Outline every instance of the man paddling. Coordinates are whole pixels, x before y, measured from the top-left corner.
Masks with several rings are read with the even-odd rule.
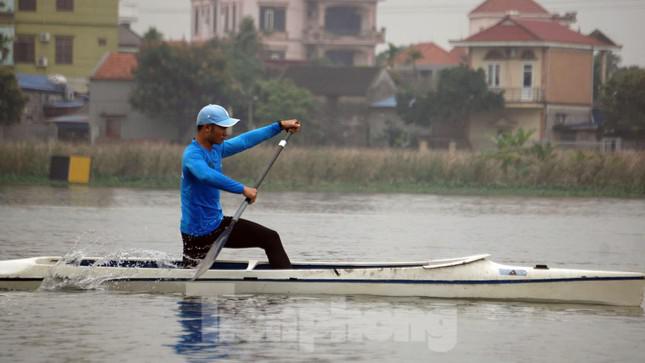
[[[196,137],[185,149],[182,161],[181,200],[182,215],[180,228],[183,242],[183,260],[185,268],[195,266],[204,258],[212,244],[230,223],[232,218],[223,216],[220,200],[220,190],[243,195],[253,204],[257,196],[257,189],[246,186],[222,173],[222,159],[250,148],[278,134],[283,130],[290,132],[298,132],[301,123],[296,119],[279,121],[242,134],[229,140],[225,140],[231,133],[231,128],[240,120],[230,117],[226,109],[218,105],[207,105],[200,110],[196,118],[197,132]],[[290,261],[284,249],[278,233],[259,224],[243,219],[239,219],[224,247],[231,248],[245,248],[258,247],[264,249],[272,268],[286,269],[291,267]]]

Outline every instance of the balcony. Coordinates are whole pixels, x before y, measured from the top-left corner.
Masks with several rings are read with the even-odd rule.
[[[355,34],[337,34],[326,31],[318,27],[310,27],[305,30],[303,40],[305,44],[314,44],[318,45],[322,44],[331,45],[360,45],[373,46],[385,42],[385,29],[377,30],[367,30],[359,32]]]
[[[491,91],[498,93],[503,93],[506,104],[512,103],[529,104],[542,103],[544,100],[544,94],[543,89],[539,88],[510,88],[504,87],[502,88],[490,88]]]

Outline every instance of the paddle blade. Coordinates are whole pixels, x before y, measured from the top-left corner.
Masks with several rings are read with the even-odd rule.
[[[226,228],[224,232],[217,238],[209,250],[207,254],[197,267],[197,270],[195,274],[191,279],[191,281],[195,281],[197,279],[207,271],[208,271],[215,261],[221,250],[228,239],[231,232],[232,228]]]

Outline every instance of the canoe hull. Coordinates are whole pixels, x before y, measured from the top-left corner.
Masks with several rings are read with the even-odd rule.
[[[0,261],[0,289],[16,290],[53,289],[67,287],[86,289],[101,288],[138,292],[186,294],[192,296],[243,294],[346,295],[408,296],[460,299],[476,299],[637,306],[642,304],[645,287],[645,275],[640,273],[523,267],[498,264],[487,259],[487,254],[462,258],[403,263],[294,263],[294,270],[275,270],[265,269],[255,261],[245,262],[233,261],[223,262],[207,272],[197,282],[190,282],[195,270],[160,264],[150,264],[143,260],[133,260],[107,263],[99,259],[69,263],[58,257],[43,257],[18,260]]]

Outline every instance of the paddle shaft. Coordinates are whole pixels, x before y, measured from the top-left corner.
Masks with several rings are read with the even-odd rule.
[[[197,279],[210,268],[216,259],[229,237],[235,225],[247,207],[250,203],[250,198],[245,198],[245,199],[238,208],[231,221],[219,237],[215,241],[204,258],[197,267],[197,271],[191,280],[194,281]],[[286,146],[289,139],[292,135],[289,131],[287,137],[279,142],[278,149],[253,188],[258,189],[261,185],[279,156]]]

